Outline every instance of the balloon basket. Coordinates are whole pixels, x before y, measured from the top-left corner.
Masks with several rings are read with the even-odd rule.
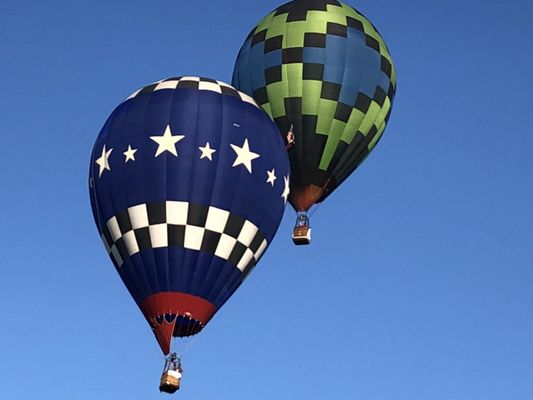
[[[160,392],[163,392],[171,394],[175,393],[180,387],[182,374],[181,361],[176,355],[176,353],[172,353],[166,360],[162,375],[161,376],[159,388]]]
[[[297,218],[295,226],[293,230],[292,238],[294,245],[309,245],[311,241],[311,228],[309,225],[309,219],[306,212],[299,212]]]
[[[309,227],[302,227],[298,228],[294,228],[292,238],[294,244],[297,245],[309,245],[311,242],[311,228]]]

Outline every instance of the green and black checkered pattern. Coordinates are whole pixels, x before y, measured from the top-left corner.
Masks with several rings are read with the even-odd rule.
[[[292,173],[291,186],[317,185],[322,186],[329,181],[329,193],[353,172],[374,147],[381,137],[389,118],[396,86],[396,77],[392,60],[384,41],[374,26],[362,15],[352,7],[335,0],[296,0],[283,5],[269,14],[252,30],[241,49],[234,69],[233,84],[236,88],[252,96],[275,120],[284,136],[292,125],[296,143],[290,151]]]

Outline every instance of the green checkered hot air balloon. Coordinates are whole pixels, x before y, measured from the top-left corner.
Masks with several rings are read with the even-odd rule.
[[[298,212],[305,212],[314,204],[322,201],[357,168],[379,141],[389,118],[396,86],[395,72],[392,60],[384,40],[370,21],[349,5],[333,0],[294,0],[269,13],[249,34],[238,55],[233,76],[233,85],[252,96],[274,119],[283,135],[295,140],[288,144],[292,171],[289,201]]]

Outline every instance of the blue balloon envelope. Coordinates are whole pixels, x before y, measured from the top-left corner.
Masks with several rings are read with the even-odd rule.
[[[282,218],[289,192],[289,163],[285,145],[277,127],[266,113],[259,108],[252,98],[223,82],[199,77],[176,77],[157,82],[134,93],[114,110],[98,136],[91,156],[89,185],[92,209],[99,232],[110,257],[127,288],[152,328],[164,354],[169,354],[172,336],[188,336],[199,332],[235,291],[257,263],[272,240]]]

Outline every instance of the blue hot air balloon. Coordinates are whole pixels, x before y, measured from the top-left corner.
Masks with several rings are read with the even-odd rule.
[[[220,81],[196,77],[176,77],[157,82],[135,92],[116,108],[106,122],[95,143],[90,163],[90,194],[92,209],[99,232],[112,261],[131,295],[149,323],[164,354],[169,354],[172,337],[183,337],[198,333],[235,291],[254,267],[272,240],[280,222],[289,195],[289,163],[284,143],[278,129],[267,114],[247,95]]]

